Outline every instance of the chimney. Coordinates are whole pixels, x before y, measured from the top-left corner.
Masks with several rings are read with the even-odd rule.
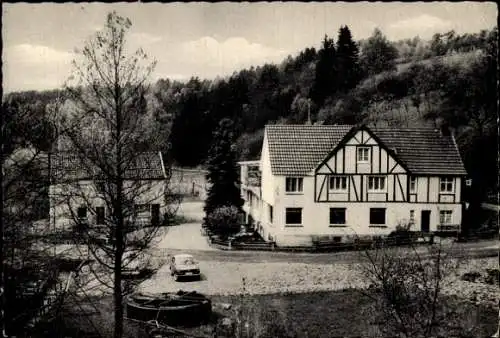
[[[309,99],[307,100],[308,108],[308,118],[306,124],[307,125],[312,125],[310,110],[311,103],[311,99]]]
[[[448,123],[443,119],[443,118],[439,117],[435,119],[436,131],[439,131],[441,137],[446,136],[450,136],[451,134]]]

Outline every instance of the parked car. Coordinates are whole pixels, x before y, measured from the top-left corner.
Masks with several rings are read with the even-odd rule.
[[[198,264],[195,260],[192,255],[188,254],[178,254],[171,257],[170,264],[170,272],[172,276],[174,276],[175,281],[178,281],[181,277],[192,278],[200,278],[200,269]]]

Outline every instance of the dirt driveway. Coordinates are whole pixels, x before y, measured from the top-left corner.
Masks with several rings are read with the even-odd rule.
[[[208,243],[206,237],[201,235],[201,223],[189,223],[187,224],[183,224],[176,226],[169,227],[162,239],[157,243],[157,248],[162,250],[175,249],[175,250],[196,251],[200,250],[204,251],[208,250],[210,251],[216,249],[211,248]]]

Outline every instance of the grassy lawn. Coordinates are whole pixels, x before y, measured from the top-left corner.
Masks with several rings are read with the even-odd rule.
[[[226,302],[236,304],[241,303],[251,312],[260,312],[257,320],[261,327],[277,323],[289,329],[288,333],[295,333],[299,337],[382,337],[377,330],[377,323],[369,316],[371,301],[355,290],[344,290],[335,292],[319,292],[299,294],[292,294],[224,297],[214,297],[214,301]],[[460,300],[456,298],[445,298],[449,321],[447,322],[446,337],[486,337],[495,332],[498,319],[498,310],[492,307],[478,306]]]
[[[318,292],[299,294],[283,294],[240,296],[216,296],[212,297],[215,312],[213,323],[195,328],[185,328],[186,331],[199,336],[210,337],[210,333],[218,318],[225,316],[235,317],[237,312],[241,310],[240,318],[248,320],[257,331],[272,327],[282,327],[289,336],[304,337],[326,337],[330,338],[341,337],[383,337],[378,333],[377,324],[370,318],[369,311],[371,301],[355,290],[344,290],[335,292]],[[446,337],[486,337],[495,332],[498,318],[498,310],[493,308],[464,302],[456,298],[446,298],[446,305],[448,310],[447,321]],[[98,307],[101,313],[88,316],[66,316],[65,325],[58,323],[59,332],[64,325],[70,329],[69,337],[90,337],[94,327],[100,331],[101,336],[110,336],[112,327],[112,313],[111,298],[99,300]],[[126,322],[126,337],[146,337],[146,331],[137,324]],[[230,309],[224,309],[220,303],[227,303],[232,305]],[[273,335],[286,337],[282,331]],[[75,312],[82,311],[75,308]],[[50,337],[57,337],[53,333]]]

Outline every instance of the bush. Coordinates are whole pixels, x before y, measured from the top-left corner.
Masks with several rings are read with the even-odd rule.
[[[399,250],[384,248],[378,248],[373,252],[365,251],[367,262],[362,265],[362,270],[371,286],[371,293],[361,292],[374,301],[367,311],[366,315],[374,319],[386,337],[427,338],[434,337],[446,328],[446,319],[443,296],[441,290],[446,277],[456,272],[458,261],[450,259],[450,254],[442,251],[442,247],[439,244],[429,248],[430,257],[424,258],[413,245],[404,254]]]
[[[226,238],[231,235],[238,232],[240,230],[239,217],[239,211],[237,207],[230,205],[232,206],[223,206],[217,208],[206,217],[205,222],[207,227],[214,233],[219,235],[224,238]]]
[[[389,239],[390,237],[393,241],[394,239],[394,244],[398,245],[411,243],[413,238],[413,234],[410,230],[411,226],[411,224],[400,224],[398,225],[397,225],[395,230],[389,234]]]

